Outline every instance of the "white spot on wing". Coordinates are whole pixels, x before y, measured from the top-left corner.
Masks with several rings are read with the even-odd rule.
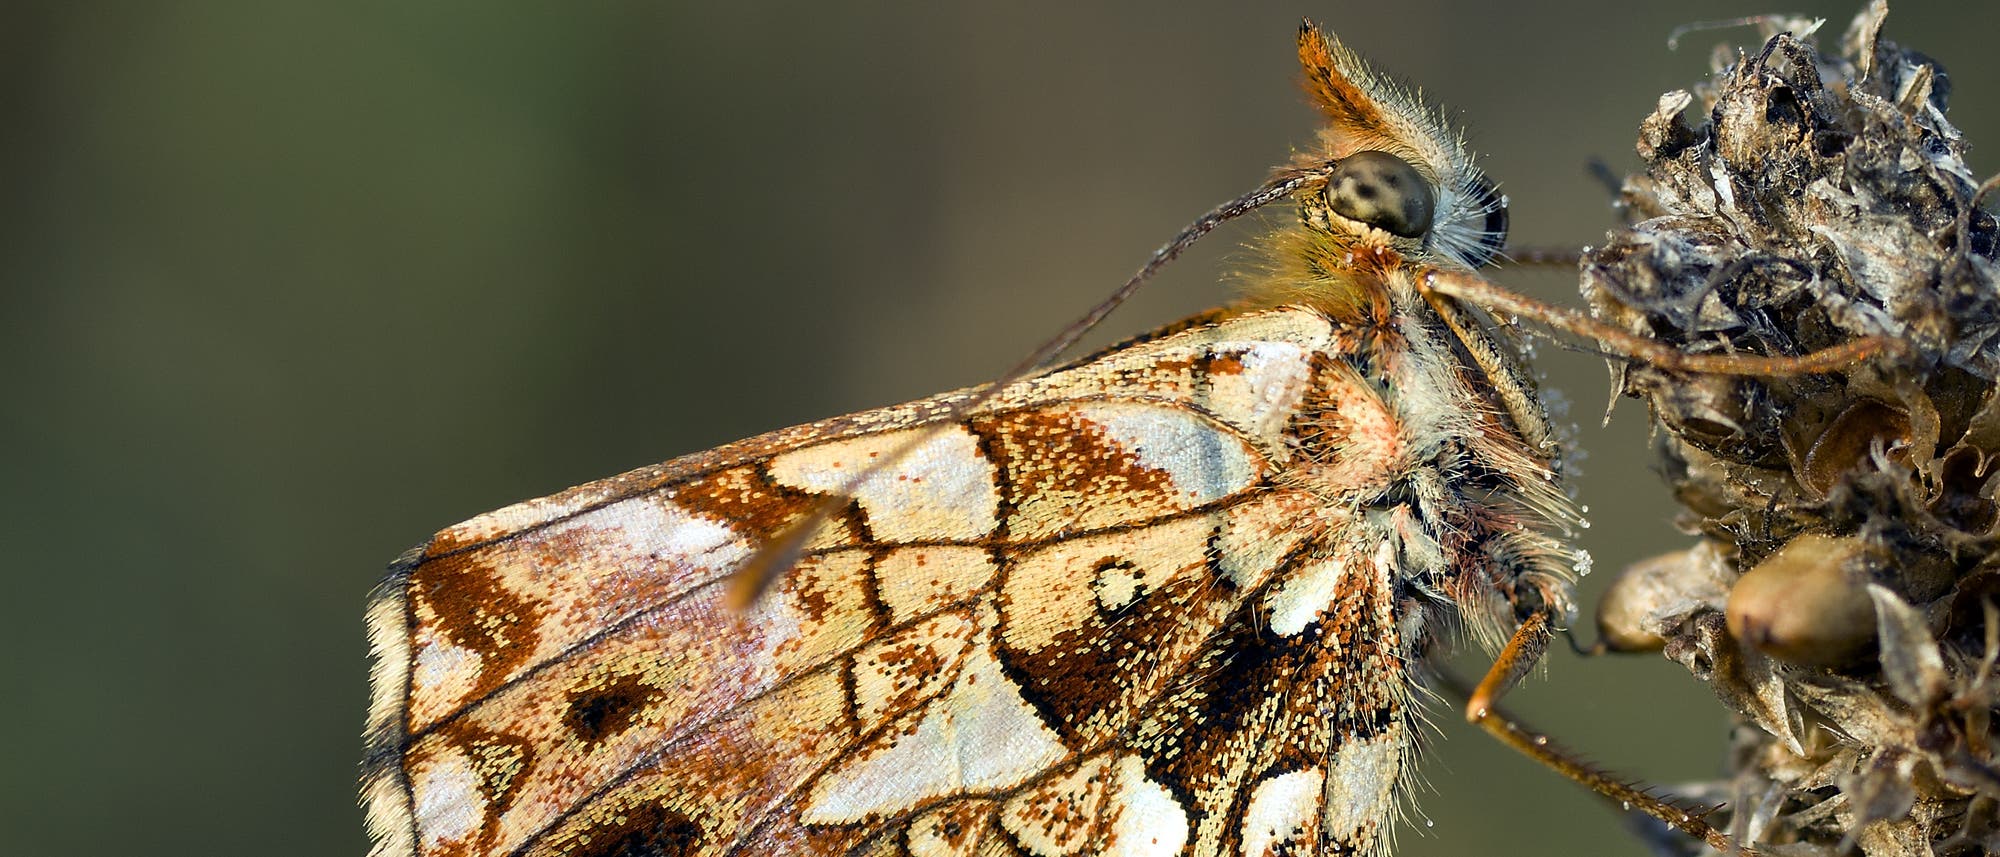
[[[1335,751],[1331,777],[1326,782],[1322,831],[1332,841],[1352,841],[1369,838],[1379,835],[1379,827],[1391,817],[1394,788],[1400,772],[1402,741],[1397,730],[1372,739],[1341,744]]]
[[[751,551],[750,545],[726,524],[686,512],[676,506],[654,507],[650,504],[628,503],[613,507],[620,509],[616,532],[624,537],[633,553],[658,551],[686,564],[710,567],[731,567],[749,557]]]
[[[1255,786],[1242,817],[1241,839],[1245,857],[1265,857],[1276,854],[1278,845],[1316,839],[1325,773],[1317,767],[1266,778]]]
[[[603,621],[613,620],[631,607],[628,589],[656,587],[663,581],[675,581],[677,592],[714,580],[750,559],[757,547],[733,525],[669,500],[640,499],[594,510],[551,528],[540,538],[544,544],[561,548],[576,566],[609,570],[578,577],[591,588],[572,592],[557,586],[537,595],[570,606]],[[541,654],[552,655],[574,640],[547,639]],[[648,556],[665,567],[631,560]]]
[[[441,844],[466,840],[478,831],[484,822],[486,804],[480,789],[478,776],[469,759],[456,749],[442,753],[411,771],[412,790],[418,797],[415,807],[416,825],[429,850]]]
[[[1076,413],[1101,428],[1106,437],[1134,456],[1140,465],[1166,474],[1189,506],[1215,501],[1248,487],[1257,477],[1257,467],[1247,447],[1231,433],[1184,410],[1125,403],[1101,403],[1076,407]]]
[[[1310,625],[1333,600],[1345,576],[1346,564],[1339,556],[1311,563],[1299,568],[1273,587],[1265,598],[1271,631],[1284,636],[1296,635]]]
[[[1105,612],[1114,613],[1121,610],[1137,599],[1143,589],[1143,580],[1138,570],[1124,565],[1110,565],[1099,572],[1093,586],[1098,600],[1099,608]]]
[[[1189,836],[1189,815],[1165,787],[1146,778],[1142,761],[1138,756],[1127,755],[1118,760],[1116,774],[1118,787],[1112,798],[1119,804],[1110,811],[1115,815],[1111,848],[1103,853],[1107,857],[1169,857],[1180,854]]]
[[[904,811],[930,799],[971,791],[984,792],[1015,786],[1066,757],[1067,751],[1017,689],[987,646],[970,654],[955,686],[927,708],[913,732],[889,735],[888,744],[871,746],[826,774],[815,786],[800,820],[809,824],[842,824]]]
[[[1197,402],[1222,420],[1257,438],[1267,448],[1281,448],[1279,436],[1305,394],[1310,377],[1310,357],[1305,349],[1293,343],[1258,342],[1247,344],[1232,352],[1242,363],[1242,371],[1230,374],[1211,374],[1208,379],[1210,387],[1208,396]]]
[[[481,671],[482,658],[477,652],[439,639],[421,644],[417,650],[412,678],[417,693],[425,696],[442,695],[455,699],[468,692]]]
[[[769,463],[770,473],[781,484],[817,493],[849,493],[858,501],[876,538],[887,541],[962,540],[982,537],[996,528],[999,500],[994,466],[977,447],[977,440],[962,427],[954,426],[942,429],[900,459],[850,489],[853,478],[902,450],[904,445],[930,428],[892,432],[822,444],[778,456]]]

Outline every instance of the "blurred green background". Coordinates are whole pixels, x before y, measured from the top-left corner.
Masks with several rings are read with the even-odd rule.
[[[1585,160],[1629,167],[1636,125],[1660,92],[1703,76],[1710,45],[1747,32],[1698,34],[1670,53],[1664,38],[1675,23],[1769,11],[1744,1],[1660,4],[1310,3],[1001,7],[920,4],[16,3],[0,5],[0,360],[10,379],[0,409],[6,567],[3,852],[354,855],[366,848],[353,788],[366,686],[362,599],[388,560],[442,525],[517,500],[796,422],[895,402],[991,378],[1101,296],[1190,217],[1254,184],[1314,127],[1294,84],[1293,28],[1307,14],[1456,110],[1510,198],[1521,243],[1572,246],[1597,240],[1614,217]],[[1437,711],[1448,737],[1425,749],[1426,788],[1398,854],[1644,853],[1592,798]],[[1663,783],[1716,771],[1726,721],[1703,687],[1658,657],[1581,661],[1562,653],[1516,700],[1535,722],[1618,771]],[[1579,487],[1597,525],[1585,539],[1606,571],[1684,543],[1646,459],[1645,415],[1629,403],[1600,431],[1608,384],[1601,361],[1542,350],[1586,450]],[[1953,117],[1975,141],[2000,141],[1997,4],[1912,4],[1890,16],[1889,34],[1945,61],[1956,89]],[[1107,325],[1120,337],[1217,302],[1252,227],[1214,237]],[[1509,278],[1527,291],[1574,303],[1574,282],[1546,273]],[[1854,4],[1785,2],[1844,28]]]

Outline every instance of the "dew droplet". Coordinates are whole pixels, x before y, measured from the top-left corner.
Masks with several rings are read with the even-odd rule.
[[[1629,801],[1622,801],[1621,806],[1622,810],[1629,811],[1633,808]]]
[[[1427,818],[1425,821],[1425,826],[1428,828],[1434,827],[1434,822]]]
[[[1534,740],[1535,745],[1540,746],[1546,746],[1548,742],[1547,737],[1538,735]]]

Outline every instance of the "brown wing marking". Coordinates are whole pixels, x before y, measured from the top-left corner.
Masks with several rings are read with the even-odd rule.
[[[997,800],[976,798],[952,801],[919,815],[904,829],[883,838],[892,849],[882,852],[885,856],[906,857],[1021,857],[1025,854],[998,826]]]
[[[1131,401],[1088,401],[983,417],[973,423],[985,439],[984,448],[1005,473],[1007,541],[1037,542],[1065,534],[1119,526],[1199,507],[1247,489],[1270,473],[1271,462],[1229,427],[1195,410]]]

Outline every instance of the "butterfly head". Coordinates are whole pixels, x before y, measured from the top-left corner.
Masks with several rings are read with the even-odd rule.
[[[1476,268],[1493,259],[1506,240],[1507,200],[1474,163],[1461,135],[1414,93],[1378,75],[1336,38],[1307,21],[1300,29],[1299,50],[1307,92],[1327,120],[1316,149],[1303,155],[1295,167],[1322,177],[1298,194],[1306,227],[1335,244],[1385,247],[1408,259],[1448,267]]]

